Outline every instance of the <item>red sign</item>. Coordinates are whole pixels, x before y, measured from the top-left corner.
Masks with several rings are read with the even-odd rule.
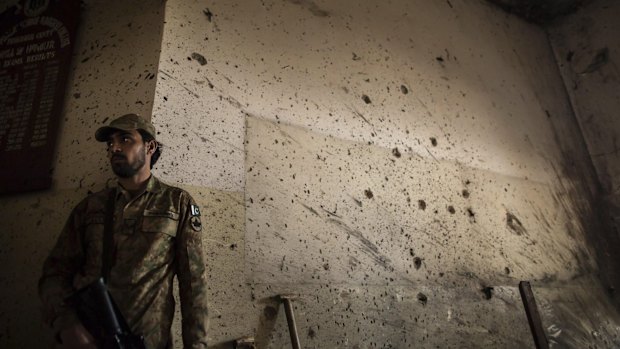
[[[0,193],[11,193],[50,188],[53,162],[66,87],[79,12],[79,0],[23,0],[0,15]]]

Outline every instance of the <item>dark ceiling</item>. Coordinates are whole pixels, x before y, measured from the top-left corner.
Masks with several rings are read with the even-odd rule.
[[[546,24],[553,21],[555,19],[573,12],[587,3],[591,2],[591,0],[486,0],[497,5],[506,11],[519,16],[530,22],[541,24]]]

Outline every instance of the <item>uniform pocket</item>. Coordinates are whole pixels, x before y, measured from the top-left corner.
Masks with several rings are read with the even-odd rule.
[[[103,249],[103,240],[105,216],[103,213],[93,213],[87,215],[84,219],[84,228],[83,243],[82,247],[85,258],[84,265],[82,266],[84,275],[96,275],[100,270],[101,257]]]
[[[122,256],[132,266],[131,277],[131,283],[134,285],[142,285],[152,283],[153,279],[158,280],[162,279],[165,273],[169,271],[174,260],[177,229],[179,222],[179,214],[171,211],[163,210],[147,210],[143,212],[141,219],[140,232],[127,241],[126,247],[119,251],[119,256]]]
[[[155,233],[160,233],[168,235],[172,237],[176,236],[179,219],[179,214],[175,212],[169,211],[165,211],[145,210],[143,214],[142,229],[144,232]]]
[[[105,218],[104,214],[92,214],[85,217],[85,225],[84,223],[85,231],[85,235],[84,237],[87,242],[93,239],[99,239],[102,237],[104,225]]]

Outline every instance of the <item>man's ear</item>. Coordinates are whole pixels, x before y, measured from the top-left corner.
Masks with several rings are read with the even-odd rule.
[[[152,141],[147,142],[147,154],[152,155],[153,155],[156,150],[158,145],[156,141],[154,140],[150,140]]]

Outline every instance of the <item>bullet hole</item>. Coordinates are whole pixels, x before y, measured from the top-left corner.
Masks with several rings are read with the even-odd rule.
[[[401,85],[400,88],[401,92],[404,94],[408,94],[409,90],[408,89],[405,85]]]
[[[207,63],[207,62],[206,58],[202,55],[198,53],[195,52],[191,54],[191,58],[199,62],[200,65],[206,65]]]
[[[370,189],[366,189],[364,192],[365,196],[369,199],[371,199],[375,196],[374,195]]]
[[[109,119],[109,117],[106,117],[102,122],[104,125]]]
[[[432,146],[437,146],[437,141],[435,137],[430,137],[430,139]]]
[[[415,256],[415,253],[413,249],[414,248],[410,248],[409,250],[410,256]]]
[[[400,158],[401,156],[401,154],[398,148],[394,148],[393,150],[392,148],[392,153],[396,158]]]
[[[482,293],[483,291],[486,300],[490,300],[492,297],[493,287],[483,287],[481,290]]]
[[[329,271],[330,267],[328,263],[326,263],[323,265],[323,269],[327,271],[328,269]]]
[[[547,110],[545,110],[545,113],[548,118],[552,117],[551,116],[550,112]]]
[[[452,214],[456,213],[455,212],[455,210],[453,206],[448,206],[448,212]]]
[[[428,299],[426,295],[422,293],[418,293],[417,298],[420,304],[422,304],[424,307],[427,303]]]
[[[505,274],[508,275],[512,272],[511,271],[508,267],[505,267],[504,270]]]
[[[507,226],[517,235],[520,236],[527,232],[520,221],[516,216],[509,212],[507,212],[506,217]]]
[[[237,248],[237,244],[234,243],[229,246],[230,250],[235,250]]]
[[[79,93],[74,93],[73,96],[75,99],[79,99],[81,96],[81,94]]]
[[[424,210],[425,210],[427,206],[425,201],[423,200],[418,200],[418,205],[419,209]]]
[[[606,47],[599,50],[588,67],[583,71],[582,70],[581,74],[588,74],[593,72],[599,69],[606,64],[609,60],[609,49]]]
[[[469,198],[470,194],[468,190],[467,189],[463,189],[465,190],[462,190],[462,196],[465,198]]]
[[[474,223],[476,222],[475,218],[475,214],[472,209],[473,208],[467,208],[467,214],[469,218],[470,222]]]
[[[263,313],[266,319],[269,320],[273,320],[276,318],[277,314],[277,309],[272,306],[266,306],[263,311]]]
[[[414,266],[416,270],[419,270],[421,267],[422,263],[422,259],[419,257],[415,257],[414,260]]]
[[[318,5],[311,1],[308,1],[309,4],[302,4],[303,7],[307,6],[307,9],[314,15],[318,17],[328,17],[330,13],[326,11],[319,8]],[[296,4],[301,4],[301,1],[300,1],[294,0],[296,1],[290,1]]]
[[[308,331],[308,337],[312,339],[314,339],[316,337],[316,333],[311,327]]]
[[[368,97],[370,96],[364,95],[363,94],[362,99],[366,104],[370,104],[371,102],[370,98]]]
[[[436,56],[436,60],[439,62],[444,62],[444,60],[442,56],[438,56],[437,58]]]
[[[567,62],[571,62],[574,55],[574,52],[573,51],[569,51],[567,54],[566,59]]]
[[[207,8],[203,10],[203,12],[207,18],[207,19],[210,23],[212,21],[213,13],[208,9],[210,8]]]
[[[361,57],[360,57],[355,53],[353,51],[352,56],[352,60],[357,61],[361,60]]]

